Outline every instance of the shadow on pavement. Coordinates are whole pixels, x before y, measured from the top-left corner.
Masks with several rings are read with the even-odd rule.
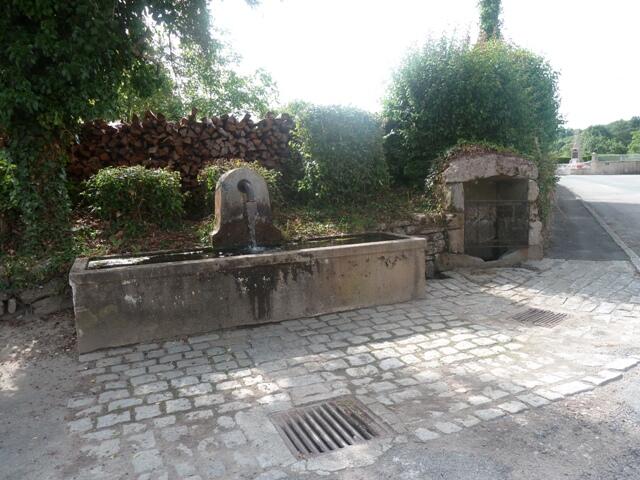
[[[601,261],[622,260],[628,260],[626,255],[610,237],[585,208],[580,200],[566,187],[558,185],[556,191],[556,201],[554,207],[552,226],[552,237],[550,246],[545,253],[546,258]]]

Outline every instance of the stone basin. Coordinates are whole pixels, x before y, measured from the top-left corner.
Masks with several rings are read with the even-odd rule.
[[[133,255],[76,259],[70,273],[79,351],[84,352],[178,336],[198,334],[225,328],[261,324],[337,312],[371,306],[401,302],[423,297],[425,288],[425,239],[394,234],[376,233],[312,239],[302,243],[288,243],[256,254],[243,250],[205,248],[196,250],[152,252]]]

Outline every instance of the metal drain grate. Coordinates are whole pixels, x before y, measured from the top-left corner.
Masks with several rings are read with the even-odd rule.
[[[364,405],[354,398],[350,397],[342,397],[311,406],[298,408],[274,414],[270,417],[293,454],[300,458],[331,452],[387,434],[391,431],[385,424],[374,416]]]
[[[536,326],[539,326],[551,328],[557,325],[568,316],[567,314],[534,308],[530,308],[525,311],[515,315],[511,318],[524,323],[530,323]]]

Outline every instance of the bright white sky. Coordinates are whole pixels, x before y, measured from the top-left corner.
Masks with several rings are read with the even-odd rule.
[[[469,35],[475,42],[478,19],[477,0],[262,0],[258,6],[250,9],[243,0],[212,0],[215,26],[226,31],[225,38],[243,58],[241,68],[246,72],[262,66],[278,83],[281,104],[298,99],[324,104],[350,104],[378,112],[391,73],[410,47],[418,45],[430,36],[436,38],[444,34]],[[569,127],[582,128],[640,114],[640,0],[503,0],[503,35],[517,44],[545,56],[560,73],[561,110]]]

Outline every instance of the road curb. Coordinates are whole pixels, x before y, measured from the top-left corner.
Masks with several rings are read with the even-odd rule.
[[[607,233],[618,246],[623,250],[638,273],[640,273],[640,258],[622,239],[604,220],[593,208],[589,203],[583,200],[581,196],[574,193],[576,197],[597,222]]]

